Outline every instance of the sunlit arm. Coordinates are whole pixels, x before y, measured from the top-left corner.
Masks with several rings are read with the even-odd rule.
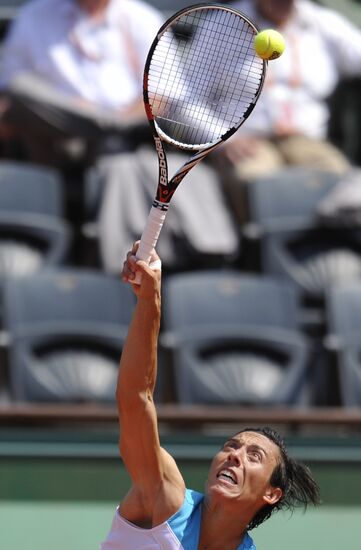
[[[157,373],[157,345],[160,323],[160,288],[156,281],[143,280],[142,285],[149,287],[147,293],[140,292],[135,310],[121,358],[119,374],[116,394],[119,413],[120,431],[120,450],[124,459],[132,454],[132,448],[138,454],[143,454],[143,461],[148,455],[149,445],[152,441],[159,446],[156,418],[153,396]],[[127,466],[133,481],[139,481],[139,470],[134,471],[134,460],[130,460]],[[142,470],[147,478],[149,476],[143,466]]]

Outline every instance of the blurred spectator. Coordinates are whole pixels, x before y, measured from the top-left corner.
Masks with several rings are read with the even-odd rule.
[[[63,128],[65,116],[70,118],[70,126],[77,109],[101,126],[104,116],[110,121],[112,117],[120,123],[144,117],[141,88],[143,66],[150,45],[163,20],[162,15],[146,3],[139,0],[33,0],[24,5],[20,10],[8,33],[3,45],[0,75],[1,89],[7,89],[11,99],[13,86],[22,78],[22,91],[29,96],[28,108],[33,111],[34,117],[46,118],[48,104],[58,108],[50,123],[54,125],[54,133],[48,130],[43,136],[39,127],[23,128],[21,116],[16,117],[16,105],[4,101],[2,105],[6,113],[3,119],[3,137],[11,134],[11,124],[19,132],[31,159],[53,163],[56,159],[52,154],[52,138],[57,142],[58,130]],[[37,138],[34,143],[33,132]]]
[[[279,59],[269,62],[264,89],[252,115],[231,140],[227,141],[217,159],[221,167],[227,174],[225,185],[240,222],[244,221],[244,187],[242,183],[289,165],[296,165],[322,168],[342,174],[348,169],[349,163],[345,155],[327,140],[329,112],[328,99],[342,77],[361,76],[361,31],[344,17],[336,12],[308,0],[242,0],[231,4],[252,19],[260,29],[276,28],[285,36],[286,50]]]
[[[102,265],[108,272],[120,272],[121,261],[132,242],[139,237],[145,223],[155,193],[158,170],[156,156],[152,146],[152,153],[143,148],[134,149],[122,138],[121,131],[116,135],[117,124],[124,129],[136,122],[146,124],[142,95],[142,80],[144,63],[150,46],[164,19],[154,8],[139,0],[32,0],[21,9],[5,40],[0,75],[0,83],[8,98],[3,103],[3,136],[11,134],[11,125],[16,128],[30,160],[58,165],[62,163],[62,143],[59,136],[64,130],[87,134],[91,129],[85,122],[90,119],[101,133],[104,128],[112,129],[97,149],[96,156],[91,150],[90,160],[96,167],[94,180],[101,191],[99,214],[99,237]],[[187,176],[192,186],[192,200],[195,205],[203,203],[196,215],[182,196],[186,191],[178,191],[159,241],[165,267],[177,268],[184,265],[182,254],[192,256],[191,265],[200,256],[223,261],[224,256],[233,258],[237,255],[239,238],[224,200],[219,182],[211,168],[203,163]],[[168,161],[171,167],[179,167],[185,159],[178,154],[170,153]],[[147,126],[143,134],[152,136]],[[33,116],[29,125],[29,112]],[[181,249],[175,247],[181,242]]]

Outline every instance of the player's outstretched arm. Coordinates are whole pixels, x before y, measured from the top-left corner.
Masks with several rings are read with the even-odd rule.
[[[153,396],[157,373],[157,348],[161,311],[161,269],[153,269],[144,262],[136,260],[135,256],[137,244],[124,262],[123,273],[123,280],[131,283],[137,271],[141,271],[141,285],[132,285],[137,298],[137,303],[122,354],[117,387],[117,398],[120,426],[120,452],[132,480],[132,488],[122,503],[120,511],[125,518],[139,525],[154,526],[168,519],[182,505],[185,489],[183,479],[173,458],[160,446],[156,412]],[[151,263],[160,259],[154,252]]]

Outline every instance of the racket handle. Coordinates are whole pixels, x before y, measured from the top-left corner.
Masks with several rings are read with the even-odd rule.
[[[145,228],[142,234],[138,250],[136,254],[137,258],[144,261],[149,265],[152,252],[155,247],[168,210],[162,210],[153,206],[152,205]],[[132,283],[136,284],[140,284],[141,280],[141,275],[138,271]]]

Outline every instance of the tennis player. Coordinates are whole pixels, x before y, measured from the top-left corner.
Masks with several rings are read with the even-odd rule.
[[[137,298],[137,303],[121,358],[117,390],[120,427],[120,453],[132,481],[131,489],[117,508],[108,537],[101,546],[102,550],[255,550],[255,546],[248,532],[270,517],[273,511],[318,502],[318,488],[308,469],[289,456],[282,440],[276,432],[268,428],[242,430],[229,438],[215,456],[211,464],[204,494],[187,488],[175,461],[160,444],[153,395],[157,372],[157,344],[161,314],[161,275],[159,258],[154,252],[151,267],[135,258],[137,242],[124,263],[122,276],[124,281],[131,283],[137,271],[141,271],[141,285],[132,285]]]

